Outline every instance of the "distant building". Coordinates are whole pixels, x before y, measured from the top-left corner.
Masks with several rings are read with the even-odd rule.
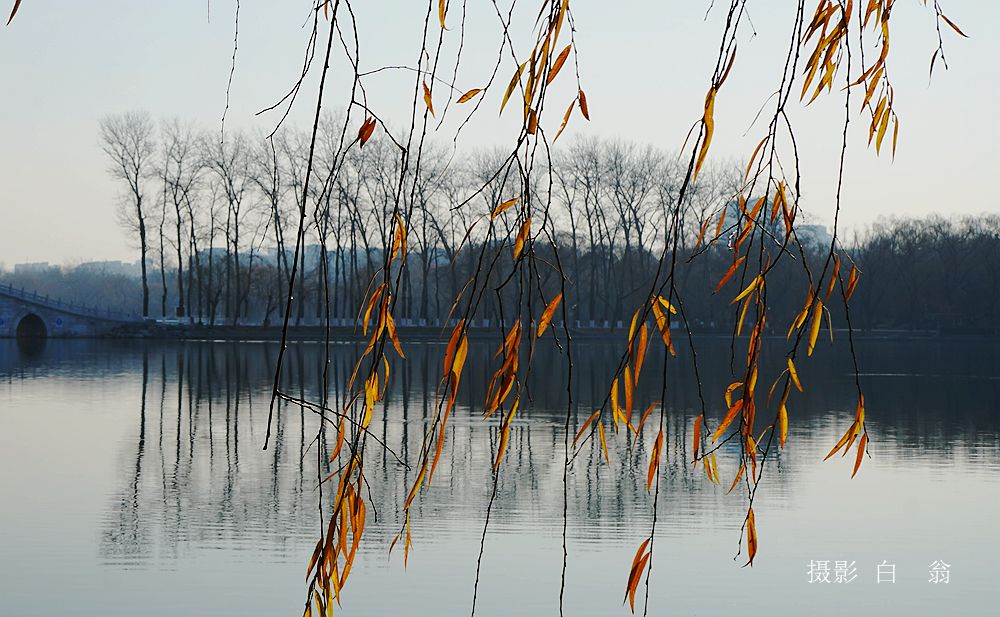
[[[794,228],[797,238],[805,247],[815,249],[823,249],[828,248],[833,238],[826,226],[818,224],[806,224],[796,221]],[[735,238],[740,230],[741,215],[738,200],[732,200],[727,203],[723,230],[729,230],[729,239]],[[772,234],[779,239],[783,238],[785,228],[784,219],[779,215],[775,221],[769,225]],[[768,220],[770,216],[770,200],[766,199],[761,209],[767,213]],[[747,209],[752,209],[757,199],[748,200]]]
[[[49,264],[49,262],[30,262],[26,263],[22,263],[14,264],[14,274],[19,275],[36,274],[45,273],[58,268]]]
[[[813,225],[799,224],[795,226],[796,234],[803,245],[813,248],[829,248],[832,238],[831,234],[824,225],[811,224]]]
[[[139,274],[140,270],[138,261],[131,263],[120,261],[93,261],[79,264],[75,269],[80,272],[108,275],[114,275],[135,276]]]

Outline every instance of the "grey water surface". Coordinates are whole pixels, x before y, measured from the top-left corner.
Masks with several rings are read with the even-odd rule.
[[[275,409],[271,447],[263,451],[276,349],[274,343],[55,341],[28,347],[0,340],[0,615],[301,615],[305,594],[305,574],[330,489],[319,490],[317,462],[333,445],[316,439],[318,420],[310,411],[285,403]],[[747,495],[726,492],[738,466],[738,451],[727,446],[717,452],[722,486],[711,485],[702,468],[690,465],[691,426],[701,404],[687,351],[667,365],[665,445],[649,593],[649,615],[865,615],[892,616],[997,615],[1000,505],[1000,357],[990,341],[921,339],[898,341],[858,340],[872,454],[852,481],[852,456],[821,460],[852,421],[856,395],[852,365],[843,345],[824,347],[798,367],[807,392],[791,397],[789,442],[784,450],[772,449],[754,505],[760,549],[752,569],[737,555]],[[406,568],[400,548],[387,552],[414,472],[370,441],[366,456],[372,506],[365,540],[336,615],[469,615],[485,518],[492,490],[497,421],[482,419],[481,407],[494,345],[474,342],[435,481],[412,509],[412,544]],[[554,346],[534,357],[530,395],[513,426],[485,539],[476,613],[482,615],[557,615],[562,561],[564,430],[567,408],[564,364]],[[609,433],[610,465],[589,441],[568,471],[566,615],[625,615],[624,589],[633,555],[652,524],[653,502],[644,482],[658,414],[640,437]],[[433,409],[443,346],[411,343],[405,361],[394,361],[392,386],[371,427],[403,461],[414,462]],[[579,343],[575,345],[573,432],[606,394],[620,349],[613,344]],[[728,340],[704,338],[698,356],[709,419],[718,422],[725,386],[733,380]],[[301,343],[289,347],[285,390],[317,399],[325,356],[323,344]],[[336,403],[358,347],[336,343],[330,350],[330,399]],[[645,370],[635,406],[642,409],[661,396],[662,357],[654,354]],[[770,354],[783,363],[782,341],[774,341]]]

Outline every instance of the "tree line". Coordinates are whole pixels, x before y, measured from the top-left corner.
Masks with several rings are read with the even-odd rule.
[[[303,325],[356,318],[381,264],[401,161],[389,140],[373,140],[338,159],[337,139],[344,133],[336,116],[324,119],[309,190],[304,190],[309,134],[287,126],[271,136],[233,131],[210,133],[177,119],[157,123],[146,113],[128,113],[103,118],[99,131],[111,174],[122,186],[120,222],[140,248],[140,280],[86,270],[4,275],[12,284],[96,304],[98,299],[153,317],[189,316],[192,322],[210,324],[276,324],[282,319],[293,264],[299,266],[290,322]],[[533,191],[551,198],[544,216],[552,218],[556,251],[543,242],[534,246],[540,257],[560,267],[537,273],[537,284],[547,298],[558,293],[560,271],[569,284],[568,312],[571,325],[609,327],[628,322],[658,264],[685,171],[674,155],[650,146],[593,138],[579,139],[553,155],[552,164],[533,176]],[[982,215],[959,218],[886,219],[837,242],[848,250],[863,274],[854,302],[853,325],[858,328],[934,329],[944,327],[993,327],[999,317],[995,299],[1000,296],[1000,215]],[[503,154],[486,148],[467,153],[433,145],[425,150],[415,191],[408,194],[407,263],[397,301],[399,319],[435,324],[449,317],[454,302],[486,253],[508,261],[512,258],[485,229],[497,206],[518,195],[511,179],[493,176]],[[706,220],[725,229],[738,217],[731,197],[739,190],[741,170],[718,162],[704,172],[681,206],[683,227],[676,271],[687,315],[695,328],[731,330],[736,319],[728,302],[733,294],[715,287],[733,263],[726,233],[707,247],[698,242]],[[809,291],[792,261],[824,259],[832,239],[818,226],[819,234],[804,236],[803,250],[777,266],[769,293],[788,297],[773,304],[773,328],[789,322]],[[500,317],[502,280],[490,281],[499,298],[484,300],[482,317],[492,321]],[[302,250],[295,252],[299,208],[307,209]],[[504,268],[493,268],[490,277],[500,277]],[[501,213],[494,224],[507,224]]]

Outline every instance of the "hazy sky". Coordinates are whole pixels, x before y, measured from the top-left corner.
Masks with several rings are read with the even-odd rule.
[[[0,124],[0,264],[34,261],[67,262],[102,259],[136,260],[138,253],[116,221],[117,186],[108,176],[98,141],[98,119],[105,114],[135,109],[147,110],[156,118],[182,117],[219,131],[233,47],[235,1],[173,2],[25,0],[12,25],[0,29]],[[864,225],[881,216],[1000,212],[994,180],[1000,169],[1000,90],[996,62],[1000,54],[1000,3],[975,0],[944,0],[943,7],[971,38],[945,33],[949,71],[939,63],[929,84],[927,67],[936,43],[933,13],[918,0],[896,2],[890,66],[902,128],[895,162],[866,149],[867,124],[859,118],[853,124],[842,219],[849,228]],[[576,115],[560,144],[574,133],[618,137],[675,151],[700,113],[719,41],[723,2],[704,19],[709,2],[604,2],[577,0],[574,4],[583,83],[590,105],[592,123]],[[277,118],[254,119],[253,113],[277,100],[291,84],[302,63],[309,3],[241,0],[238,54],[227,127],[269,127]],[[761,127],[747,129],[761,104],[776,87],[794,2],[759,0],[751,3],[752,30],[743,31],[737,64],[717,103],[714,157],[744,161],[759,139]],[[815,222],[831,222],[842,99],[835,94],[796,114],[804,173],[803,208]],[[415,0],[391,0],[358,4],[362,69],[414,63],[426,4]],[[491,3],[471,1],[465,55],[456,86],[461,91],[483,85],[491,70],[499,34]],[[368,79],[370,105],[400,125],[408,118],[413,75],[391,70]],[[511,141],[515,113],[497,119],[497,91],[462,137],[462,147]],[[555,125],[574,92],[565,74],[549,96]],[[333,110],[344,100],[343,72],[335,68],[328,103]],[[292,118],[301,122],[315,103],[310,89]],[[456,15],[450,15],[446,51],[457,43]],[[439,138],[450,143],[458,116],[451,116]],[[500,91],[515,67],[509,59],[500,70]],[[520,1],[533,13],[538,2]],[[13,0],[2,0],[4,14]]]

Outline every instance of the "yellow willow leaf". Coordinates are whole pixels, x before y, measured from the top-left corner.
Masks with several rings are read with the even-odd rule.
[[[701,427],[703,419],[703,415],[698,415],[694,421],[693,436],[693,458],[697,460],[701,442]]]
[[[367,118],[359,130],[358,139],[362,148],[369,139],[370,139],[376,126],[376,122],[374,118]]]
[[[376,303],[385,289],[385,284],[383,283],[374,291],[368,303],[364,313],[363,326],[363,334],[367,335],[368,326],[370,321],[370,317]]]
[[[496,218],[499,215],[511,207],[516,204],[520,197],[519,195],[500,204],[495,208],[491,214],[491,220]]]
[[[483,90],[480,88],[475,88],[468,91],[456,100],[459,104],[467,102],[473,98]]]
[[[742,476],[745,471],[745,463],[739,469],[737,474],[727,492],[727,494],[731,493],[737,485]]]
[[[891,115],[890,111],[888,110],[883,115],[876,137],[876,152],[879,153],[881,145],[885,135]]]
[[[899,126],[899,120],[897,115],[893,114],[893,128],[892,149],[892,153],[893,159],[895,154],[898,140]]]
[[[720,280],[712,293],[718,293],[736,271],[741,263],[745,260],[745,256],[740,256],[730,267],[725,274]]]
[[[756,158],[759,152],[768,140],[769,136],[765,136],[758,144],[753,152],[746,169],[745,180],[749,177],[749,173]]]
[[[560,302],[562,301],[563,294],[559,293],[553,300],[548,303],[540,319],[536,336],[537,338],[541,338],[545,331],[548,327]]]
[[[658,404],[658,401],[654,401],[647,409],[643,414],[639,422],[633,431],[638,435],[642,428],[648,417],[653,410]]]
[[[796,387],[800,392],[804,392],[804,390],[799,379],[797,371],[793,362],[791,358],[787,358],[787,363],[790,375],[793,382]]]
[[[612,384],[609,397],[612,410],[612,419],[617,429],[619,419],[622,415],[619,400],[619,379],[616,377]]]
[[[431,90],[427,87],[426,81],[422,82],[423,90],[424,101],[428,109],[432,116],[435,116],[435,114],[433,106]]]
[[[365,399],[364,412],[362,422],[362,427],[367,428],[371,421],[378,388],[377,379],[377,374],[373,373],[365,382]]]
[[[743,399],[739,399],[730,407],[720,424],[712,436],[712,442],[716,441],[725,431],[726,429],[743,407],[744,403]]]
[[[397,334],[394,320],[391,315],[387,313],[387,330],[394,347],[400,357],[405,359],[405,355],[402,350],[400,342]]]
[[[406,538],[404,546],[404,568],[406,568],[408,560],[408,555],[411,544],[412,544],[409,511],[407,511],[406,518]]]
[[[453,368],[453,362],[454,356],[464,325],[464,318],[458,322],[451,335],[446,351],[443,369],[442,379],[446,377]]]
[[[819,332],[822,321],[823,307],[822,303],[817,298],[815,305],[810,333],[807,348],[807,355],[810,356],[812,355]]]
[[[854,422],[837,443],[826,456],[824,460],[828,459],[841,449],[851,439],[858,422]]]
[[[423,463],[416,479],[412,486],[404,505],[404,510],[408,510],[410,505],[418,492],[422,483],[427,467],[427,460],[425,459]]]
[[[670,340],[669,325],[666,316],[658,302],[654,301],[651,306],[654,314],[654,318],[663,338],[665,345],[670,345]]]
[[[537,115],[534,109],[530,109],[528,116],[526,130],[527,133],[533,135],[537,132]]]
[[[547,79],[546,84],[550,84],[554,79],[565,62],[570,52],[572,45],[570,44],[564,48],[556,59],[551,68]]]
[[[786,405],[789,392],[786,389],[779,406],[779,445],[783,448],[785,444],[787,437],[788,426],[787,411]]]
[[[579,430],[574,438],[573,442],[574,447],[579,439],[587,429],[600,414],[601,410],[597,410],[586,420]]]
[[[405,226],[400,216],[396,213],[395,217],[396,223],[396,230],[394,236],[390,260],[394,260],[401,250],[402,258],[405,260],[406,248],[406,233]]]
[[[21,0],[15,0],[13,7],[8,20],[7,25],[11,23],[17,12],[21,3]]]
[[[607,463],[610,463],[606,442],[604,429],[603,428],[603,423],[598,422],[598,429],[600,444],[605,458]]]
[[[510,425],[517,410],[519,400],[515,399],[510,410],[507,415],[503,423],[497,457],[493,467],[495,471],[499,468],[509,440],[509,435]]]
[[[461,341],[456,352],[454,362],[452,366],[452,370],[454,381],[454,387],[457,388],[458,382],[461,376],[465,361],[467,356],[468,346],[468,339],[467,335],[463,334]]]
[[[442,30],[446,30],[445,20],[446,14],[446,8],[447,0],[439,0],[438,10],[440,26]]]
[[[658,302],[672,314],[677,314],[677,310],[667,300],[661,296],[658,296]]]
[[[860,441],[858,445],[857,455],[855,463],[852,474],[852,478],[855,476],[859,469],[863,459],[867,442],[867,434],[863,434]]]
[[[653,449],[647,474],[647,492],[651,491],[652,482],[657,470],[663,438],[663,432],[661,428],[654,443]]]
[[[845,300],[849,300],[851,297],[859,280],[860,274],[855,264],[852,267],[846,287],[845,292]]]
[[[526,61],[520,65],[512,78],[504,95],[500,108],[500,114],[502,112],[511,95],[519,82],[520,77],[527,63]]]
[[[639,344],[636,351],[635,366],[633,378],[636,384],[637,384],[644,363],[646,351],[648,346],[648,328],[645,322],[640,326],[639,340]]]
[[[731,394],[738,388],[743,385],[743,382],[734,382],[728,386],[724,394],[724,398],[726,402],[727,407],[732,407]]]
[[[333,450],[330,457],[331,462],[335,461],[341,451],[345,441],[346,433],[344,429],[344,420],[342,417],[339,422],[337,434],[337,439]]]
[[[741,333],[744,321],[749,307],[751,303],[748,299],[743,305],[737,326],[737,335],[738,337]]]
[[[755,527],[755,523],[754,514],[752,508],[749,508],[747,518],[747,539],[748,561],[746,565],[752,565],[755,556],[757,551],[758,543],[757,535]]]
[[[714,131],[714,102],[717,91],[714,86],[709,91],[706,97],[703,121],[705,129],[705,133],[699,153],[692,180],[696,180],[702,166],[707,155]]]
[[[735,304],[739,302],[751,293],[756,289],[759,283],[761,277],[758,274],[739,295],[734,298],[731,302],[731,304]]]
[[[531,217],[528,217],[521,226],[515,241],[513,256],[516,262],[522,252],[530,232]]]
[[[710,461],[710,478],[713,484],[719,485],[721,483],[718,476],[718,470],[716,456],[713,451],[709,456],[707,460]]]
[[[701,227],[693,249],[695,253],[701,245],[704,239],[708,226],[710,222],[710,218],[706,218],[703,223]]]
[[[581,88],[578,92],[578,101],[580,106],[581,112],[586,120],[590,121],[589,111],[586,96],[583,90]]]
[[[566,111],[561,125],[559,130],[556,134],[553,140],[553,143],[558,140],[559,136],[562,134],[566,127],[570,118],[572,112],[576,103],[576,99],[569,104],[569,105]]]
[[[634,395],[634,378],[632,377],[630,368],[626,365],[624,373],[624,391],[625,399],[624,416],[626,419],[630,419],[632,414]]]

